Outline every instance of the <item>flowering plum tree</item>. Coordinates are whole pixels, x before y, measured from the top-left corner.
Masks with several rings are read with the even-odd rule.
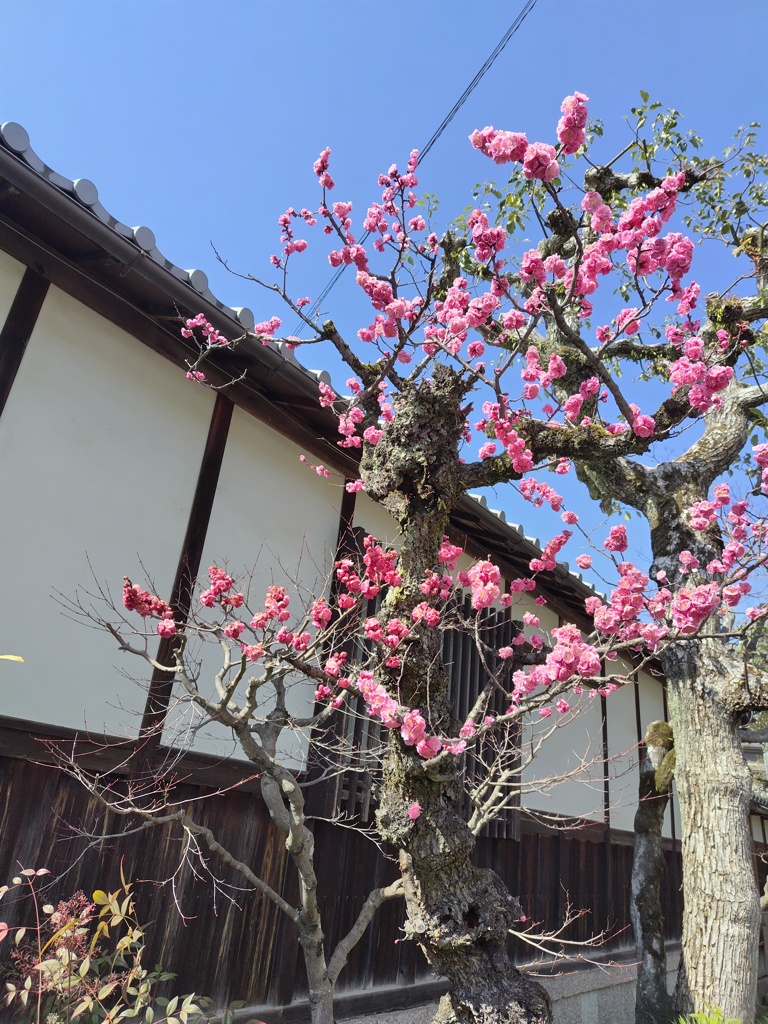
[[[547,994],[510,962],[506,942],[521,908],[494,873],[472,865],[473,829],[457,809],[467,754],[531,715],[566,715],[573,690],[616,688],[625,678],[603,668],[617,657],[660,660],[666,675],[675,740],[682,832],[685,907],[677,1008],[681,1012],[713,1006],[748,1023],[754,1014],[759,903],[752,871],[748,813],[750,781],[738,737],[743,713],[768,706],[765,683],[734,657],[737,639],[766,613],[762,605],[741,609],[766,558],[766,521],[755,499],[768,489],[768,443],[746,449],[768,393],[760,360],[768,302],[760,208],[765,206],[764,160],[754,154],[751,129],[724,160],[701,159],[697,137],[678,133],[677,116],[646,105],[635,110],[631,143],[608,163],[592,161],[596,131],[588,137],[586,97],[578,92],[564,100],[555,145],[487,127],[469,137],[480,156],[513,171],[501,196],[498,216],[484,203],[439,239],[416,195],[418,152],[380,176],[381,195],[355,229],[351,203],[331,200],[330,149],[314,163],[323,198],[317,210],[288,210],[280,219],[282,251],[270,258],[280,283],[265,285],[284,300],[317,341],[331,345],[351,371],[346,399],[322,383],[319,402],[338,413],[339,446],[359,453],[359,478],[346,484],[385,506],[401,528],[397,553],[368,536],[360,556],[337,561],[334,607],[323,597],[294,617],[283,587],[271,587],[263,607],[242,615],[243,601],[216,567],[201,601],[220,615],[215,628],[230,657],[211,705],[185,680],[189,696],[232,728],[258,766],[274,758],[268,726],[250,727],[262,680],[291,670],[313,678],[326,715],[355,696],[388,737],[377,815],[379,834],[399,851],[409,937],[418,942],[436,971],[452,982],[435,1022],[549,1020]],[[457,592],[468,591],[476,623],[491,605],[507,607],[517,592],[532,592],[582,526],[556,489],[536,474],[544,468],[566,475],[571,469],[606,513],[626,506],[639,512],[649,525],[653,565],[637,566],[627,558],[631,538],[624,524],[613,525],[601,544],[617,579],[609,599],[587,600],[595,631],[588,637],[568,624],[491,650],[477,631],[488,680],[466,720],[452,729],[448,674],[441,647],[441,630],[453,619]],[[564,525],[505,596],[498,567],[486,559],[457,572],[458,549],[447,540],[451,510],[468,489],[512,483],[524,500],[560,512]],[[352,342],[331,319],[320,324],[288,288],[288,269],[309,244],[296,233],[320,226],[336,247],[327,256],[332,267],[352,266],[374,313]],[[695,243],[678,229],[681,216],[705,237],[726,240],[743,262],[735,285],[718,283],[700,310],[701,286],[689,277]],[[187,376],[204,383],[204,364],[230,343],[200,316],[187,320],[182,333],[200,344]],[[184,623],[128,586],[125,607],[156,619],[161,636],[184,631]],[[357,663],[344,648],[352,622],[361,621],[368,645],[366,661]],[[513,233],[529,219],[541,232],[539,245],[515,255]],[[277,339],[281,322],[274,316],[253,331],[265,346]],[[285,725],[289,715],[279,701],[271,722]],[[380,611],[366,617],[365,602],[379,595]],[[593,555],[581,549],[575,563],[587,570]],[[717,615],[733,611],[726,631]],[[749,482],[756,465],[763,484]]]

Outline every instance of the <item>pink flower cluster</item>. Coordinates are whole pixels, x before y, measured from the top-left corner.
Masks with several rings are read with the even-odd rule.
[[[577,627],[569,625],[555,628],[551,632],[556,641],[554,648],[546,659],[546,668],[549,679],[553,681],[565,681],[576,675],[585,678],[590,678],[601,674],[601,661],[596,649],[584,641]]]
[[[209,567],[208,572],[211,587],[201,592],[199,600],[202,605],[210,608],[224,595],[233,587],[234,581],[225,571],[214,565]],[[241,605],[243,595],[239,595]]]
[[[591,678],[600,675],[602,668],[599,654],[595,648],[585,642],[577,628],[569,625],[555,628],[551,631],[555,644],[542,665],[536,665],[526,670],[518,670],[513,675],[513,688],[512,703],[508,712],[513,711],[522,697],[533,692],[539,687],[548,687],[553,681],[566,681],[574,677]],[[569,709],[567,703],[561,710],[562,714]]]
[[[193,318],[185,320],[185,327],[180,332],[182,337],[187,338],[193,337],[196,328],[200,328],[207,347],[218,346],[227,346],[229,343],[228,339],[219,332],[209,323],[202,312]]]
[[[393,618],[382,624],[376,617],[369,617],[362,625],[367,638],[373,642],[382,643],[393,650],[397,648],[401,642],[409,636],[410,631],[407,625],[397,618]]]
[[[136,611],[142,618],[151,617],[158,617],[160,621],[157,626],[157,633],[162,637],[169,637],[176,633],[177,629],[173,616],[173,612],[168,603],[131,583],[128,577],[124,577],[122,596],[124,608],[129,611]]]
[[[541,507],[545,502],[550,505],[551,509],[556,512],[561,511],[563,499],[561,495],[548,484],[533,477],[526,477],[519,482],[518,489],[524,499],[531,502],[534,507]]]
[[[477,260],[481,263],[486,263],[504,248],[506,243],[506,233],[502,227],[490,227],[487,215],[479,209],[475,209],[470,215],[467,223],[471,231]]]
[[[550,182],[560,174],[554,147],[545,143],[537,143],[529,144],[525,134],[503,131],[496,131],[491,125],[481,131],[475,130],[469,137],[472,146],[499,164],[511,162],[522,162],[524,175],[529,179],[534,178]]]
[[[688,520],[693,530],[703,531],[717,521],[717,516],[720,509],[726,507],[730,504],[730,489],[727,483],[714,486],[714,501],[707,500],[695,503],[687,511]],[[768,465],[768,444],[766,447],[766,465]]]
[[[715,611],[720,602],[720,591],[718,586],[715,582],[688,589],[682,588],[673,596],[670,603],[673,625],[681,634],[688,635],[696,632],[704,621]]]
[[[331,151],[330,147],[326,147],[322,152],[314,164],[314,171],[318,178],[320,185],[325,189],[332,190],[335,184],[328,170]]]
[[[670,379],[674,385],[673,394],[681,387],[689,387],[688,399],[692,407],[704,413],[722,400],[716,396],[726,388],[735,375],[732,367],[717,365],[710,367],[701,358],[693,361],[686,355],[670,364]]]
[[[761,490],[768,495],[768,444],[763,443],[752,447],[753,457],[761,469]]]
[[[582,93],[576,92],[563,100],[561,107],[562,116],[557,124],[557,135],[564,154],[569,155],[576,153],[586,139],[587,106],[588,97]]]
[[[256,614],[251,622],[251,627],[255,630],[262,630],[267,628],[274,619],[279,623],[287,622],[291,614],[289,610],[290,599],[286,593],[284,587],[271,585],[267,590],[263,611]]]
[[[564,530],[562,534],[556,536],[547,543],[541,553],[541,557],[532,559],[529,564],[531,571],[535,573],[546,571],[553,571],[556,567],[556,557],[568,541],[572,535],[572,531]]]
[[[347,592],[340,594],[338,601],[342,609],[353,607],[356,602],[355,594],[368,599],[376,597],[382,585],[399,586],[403,580],[397,570],[397,552],[393,549],[385,552],[375,537],[368,535],[364,538],[363,579],[358,574],[354,561],[348,558],[340,560],[335,563],[336,576]]]
[[[253,334],[259,337],[262,343],[266,345],[279,329],[281,325],[281,319],[273,315],[269,320],[261,322],[255,324],[253,330]]]
[[[500,588],[501,574],[499,568],[490,561],[477,561],[468,571],[457,573],[457,580],[462,586],[470,588],[472,607],[478,610],[489,607],[499,598],[501,592]]]
[[[625,525],[618,525],[610,528],[608,537],[604,542],[603,546],[607,551],[620,553],[626,551],[628,546],[627,532]]]

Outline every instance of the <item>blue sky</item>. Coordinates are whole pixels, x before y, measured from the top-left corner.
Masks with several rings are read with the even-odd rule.
[[[278,246],[277,216],[288,206],[316,206],[320,195],[311,164],[325,145],[333,147],[334,198],[352,199],[358,212],[377,196],[376,176],[393,162],[405,165],[410,148],[423,146],[524,5],[522,0],[488,0],[474,5],[451,0],[393,0],[385,5],[363,0],[110,0],[24,0],[4,12],[0,120],[23,123],[39,156],[61,174],[92,179],[106,208],[125,223],[151,226],[160,248],[174,263],[207,271],[213,291],[228,304],[251,306],[259,319],[281,312],[269,296],[217,266],[210,243],[240,271],[268,275],[268,257]],[[678,109],[714,151],[723,147],[737,125],[765,117],[764,55],[768,29],[766,0],[703,0],[694,4],[647,0],[641,7],[602,0],[540,0],[420,168],[420,188],[439,196],[447,218],[471,203],[471,186],[490,173],[490,164],[468,146],[467,134],[488,124],[526,132],[530,139],[552,140],[562,98],[577,89],[590,95],[590,115],[602,118],[618,152],[630,138],[623,118],[643,90]],[[316,296],[331,274],[327,263],[308,252],[294,294]],[[348,318],[350,282],[337,287],[326,302],[326,310],[351,331],[358,326]],[[705,291],[719,283],[701,282]]]

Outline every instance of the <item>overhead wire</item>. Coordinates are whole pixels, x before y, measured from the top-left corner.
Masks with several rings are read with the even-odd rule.
[[[539,0],[528,0],[525,4],[486,60],[425,145],[419,152],[419,165],[421,165],[429,152],[434,146],[461,108],[517,32],[528,15],[534,8]],[[307,311],[306,317],[311,320],[319,311],[323,303],[347,268],[347,265],[341,265],[335,272]],[[294,336],[298,336],[306,324],[301,321],[293,332]],[[371,234],[367,230],[360,239],[360,244],[364,243]]]

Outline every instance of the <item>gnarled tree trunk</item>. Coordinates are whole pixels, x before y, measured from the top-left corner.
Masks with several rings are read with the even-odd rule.
[[[406,936],[419,944],[435,972],[451,980],[451,991],[443,997],[434,1022],[440,1024],[544,1024],[551,1020],[551,1002],[542,986],[517,970],[508,952],[509,929],[522,914],[518,899],[510,894],[496,872],[475,867],[469,860],[476,841],[464,820],[453,810],[452,801],[458,790],[455,780],[431,780],[411,773],[413,754],[394,748],[388,761],[378,819],[383,832],[401,848],[400,859],[408,917],[405,928]],[[422,811],[414,822],[406,815],[410,800],[417,798]]]
[[[471,862],[475,837],[454,807],[461,791],[463,759],[451,757],[434,770],[425,769],[425,761],[393,733],[383,774],[377,819],[381,836],[399,850],[407,910],[406,935],[418,942],[435,971],[451,981],[451,992],[442,1000],[435,1024],[547,1024],[551,1019],[550,1000],[543,988],[517,970],[508,954],[509,929],[520,916],[520,904],[494,872],[476,868]],[[426,573],[439,568],[438,552],[448,525],[449,511],[464,491],[458,450],[464,426],[462,400],[468,386],[459,374],[436,364],[432,379],[404,389],[396,399],[396,419],[377,446],[364,454],[361,471],[369,495],[387,507],[400,523],[402,541],[398,565],[403,584],[388,591],[381,614],[410,622],[412,609],[424,598],[420,588]],[[407,652],[393,669],[380,661],[375,675],[407,707],[423,710],[434,730],[447,729],[450,718],[448,676],[442,661],[440,632],[434,629],[415,629],[407,642]],[[407,813],[417,803],[421,810],[415,820]]]

